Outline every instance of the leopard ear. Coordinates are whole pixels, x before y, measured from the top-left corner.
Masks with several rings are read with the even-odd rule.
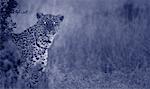
[[[36,14],[37,18],[38,19],[44,16],[44,14],[39,12]]]
[[[59,17],[60,21],[63,21],[64,17],[65,16],[60,15],[56,15]]]

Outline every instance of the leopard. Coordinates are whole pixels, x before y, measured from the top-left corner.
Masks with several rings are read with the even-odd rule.
[[[21,83],[24,85],[26,83],[29,88],[35,88],[35,85],[38,85],[38,79],[39,79],[40,82],[40,76],[46,69],[48,57],[48,50],[52,45],[57,34],[59,30],[60,25],[64,18],[64,16],[63,15],[59,15],[45,14],[39,12],[36,14],[37,20],[36,24],[28,28],[22,32],[17,34],[18,33],[13,33],[11,34],[12,40],[12,42],[16,45],[18,50],[19,50],[21,55],[21,59],[22,65],[19,67],[20,71],[20,77],[21,81],[25,81]],[[38,78],[36,77],[35,78],[31,77],[35,75],[40,75]]]

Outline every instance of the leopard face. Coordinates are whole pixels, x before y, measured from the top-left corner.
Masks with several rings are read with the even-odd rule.
[[[36,25],[39,26],[40,26],[38,31],[37,31],[35,35],[37,47],[38,46],[42,48],[49,48],[51,45],[53,41],[57,31],[58,31],[58,27],[59,27],[61,22],[63,21],[64,17],[64,16],[59,15],[55,15],[47,14],[45,15],[41,13],[37,13],[37,17],[38,21]]]
[[[37,25],[39,25],[45,28],[44,29],[47,33],[47,31],[51,33],[51,34],[55,34],[56,33],[61,22],[62,22],[64,18],[65,17],[61,15],[57,15],[45,14],[45,15],[42,13],[37,13],[37,18],[38,20]]]

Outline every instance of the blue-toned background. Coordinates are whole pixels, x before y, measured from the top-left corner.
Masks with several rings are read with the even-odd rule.
[[[20,33],[27,28],[35,24],[37,20],[35,14],[38,12],[54,14],[61,14],[65,16],[64,21],[59,28],[61,29],[53,45],[49,50],[48,69],[48,73],[49,85],[50,89],[117,89],[149,89],[150,87],[150,38],[150,1],[148,0],[18,0],[20,10],[28,11],[26,14],[12,15],[13,18],[17,25],[16,33]]]

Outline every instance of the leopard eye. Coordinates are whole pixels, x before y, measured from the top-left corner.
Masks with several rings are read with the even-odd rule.
[[[44,22],[45,25],[47,22]]]
[[[56,22],[53,22],[53,24],[56,24]]]

